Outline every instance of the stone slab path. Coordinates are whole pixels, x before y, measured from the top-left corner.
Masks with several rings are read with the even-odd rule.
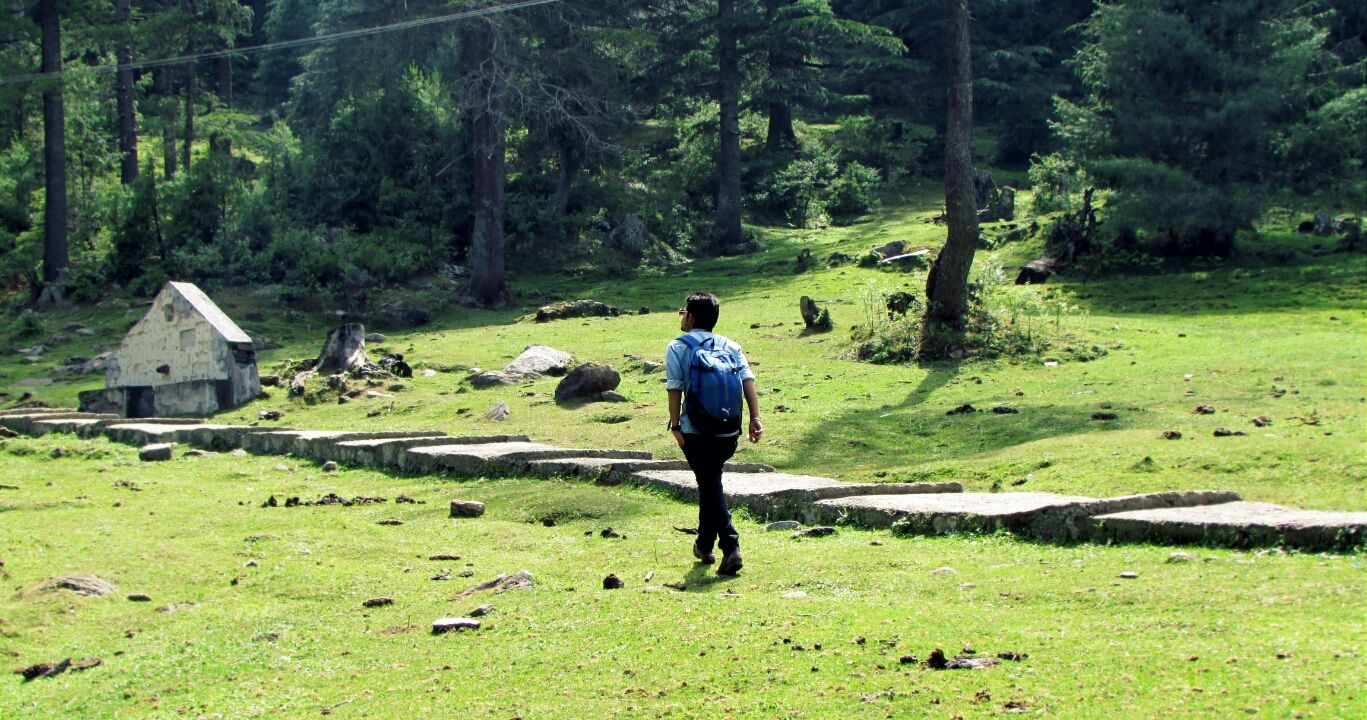
[[[1240,547],[1277,545],[1312,550],[1350,550],[1362,547],[1367,536],[1367,512],[1322,512],[1242,501],[1236,492],[1209,490],[1152,493],[1103,499],[1035,492],[965,493],[959,483],[848,483],[828,478],[781,473],[768,466],[751,463],[727,463],[725,485],[728,502],[763,519],[895,528],[902,532],[921,534],[1006,531],[1048,541],[1196,543]],[[359,432],[213,424],[193,419],[127,419],[55,408],[27,408],[0,411],[0,427],[33,436],[64,432],[84,437],[104,436],[128,444],[178,443],[219,451],[241,448],[256,454],[281,455],[410,473],[473,476],[521,475],[586,479],[602,484],[632,483],[661,489],[690,502],[698,497],[693,475],[682,460],[655,460],[647,451],[563,448],[534,442],[524,435],[450,436],[438,431]]]
[[[1257,502],[1228,502],[1219,504],[1192,507],[1137,510],[1099,515],[1095,518],[1097,525],[1089,540],[1118,542],[1174,542],[1245,547],[1282,545],[1308,550],[1346,550],[1363,545],[1367,518],[1367,512],[1331,512],[1307,510]]]

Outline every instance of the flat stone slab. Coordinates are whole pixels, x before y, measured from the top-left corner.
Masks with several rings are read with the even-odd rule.
[[[45,420],[70,419],[84,419],[97,420],[120,419],[115,415],[79,412],[67,410],[54,412],[41,409],[31,409],[27,411],[0,416],[0,425],[16,432],[31,435],[35,434],[36,423]]]
[[[598,449],[567,449],[531,442],[520,441],[482,444],[447,444],[405,449],[399,455],[399,465],[405,471],[427,473],[446,471],[461,475],[498,474],[517,474],[527,472],[529,463],[534,460],[579,457],[601,457],[627,460],[652,458],[648,452]]]
[[[1367,512],[1337,512],[1306,510],[1265,503],[1239,501],[1195,507],[1137,510],[1105,514],[1096,517],[1097,526],[1091,539],[1100,541],[1210,544],[1235,547],[1283,546],[1312,551],[1331,550],[1347,550],[1363,547],[1367,534]]]
[[[86,431],[93,426],[98,426],[104,421],[93,418],[84,418],[48,419],[34,420],[30,426],[30,434],[36,437],[40,437],[48,434],[57,433],[73,434],[84,437],[89,437]]]
[[[631,474],[646,470],[690,470],[685,460],[623,460],[612,458],[573,457],[537,460],[530,461],[528,474],[538,477],[558,477],[590,480],[605,485],[616,485],[627,480]],[[727,462],[722,470],[727,473],[775,472],[772,466],[755,463],[741,463]]]
[[[192,445],[213,450],[235,449],[243,436],[254,429],[249,427],[201,423],[183,424],[156,422],[126,422],[106,425],[103,429],[104,434],[113,441],[141,446],[146,444],[172,442]]]
[[[728,503],[733,507],[744,507],[761,518],[778,517],[785,519],[801,517],[805,523],[817,522],[813,510],[816,501],[834,498],[848,498],[852,496],[873,496],[882,497],[931,496],[938,493],[962,494],[962,486],[958,482],[889,484],[871,483],[846,483],[828,478],[771,472],[723,474],[723,487]],[[663,489],[682,499],[694,501],[699,497],[693,472],[686,470],[645,470],[630,476],[634,482]]]
[[[1094,501],[1094,498],[1035,492],[1012,493],[970,493],[907,495],[875,494],[818,501],[815,505],[816,522],[833,523],[839,519],[867,527],[890,527],[895,521],[908,532],[915,534],[940,534],[952,532],[992,532],[997,530],[1018,528],[1033,514],[1051,508]]]
[[[264,430],[257,428],[255,432],[250,433],[242,438],[242,449],[255,454],[290,455],[321,460],[332,459],[325,456],[336,442],[354,440],[404,438],[439,435],[438,431],[408,431],[362,432],[334,430],[297,430],[285,428]]]
[[[525,442],[530,439],[524,435],[464,436],[455,437],[435,434],[405,438],[383,438],[356,440],[343,440],[332,443],[330,460],[353,465],[399,467],[399,457],[403,450],[416,447],[459,444],[485,444],[503,442]]]

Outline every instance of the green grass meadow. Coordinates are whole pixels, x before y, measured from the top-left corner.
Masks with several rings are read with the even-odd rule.
[[[17,674],[0,677],[0,718],[470,717],[475,718],[821,718],[1159,717],[1354,718],[1367,716],[1364,556],[1166,547],[1033,544],[1005,536],[918,538],[844,528],[828,539],[796,540],[742,516],[743,574],[722,580],[692,562],[688,537],[672,528],[696,524],[695,508],[643,489],[512,478],[459,481],[346,468],[331,475],[295,458],[211,456],[144,465],[130,446],[55,435],[2,441],[0,543],[0,659],[13,668],[65,658],[101,657],[100,667],[24,682]],[[270,388],[270,396],[219,416],[219,422],[255,422],[261,409],[281,410],[280,426],[363,430],[434,429],[454,434],[522,433],[559,446],[631,448],[679,457],[667,433],[663,376],[642,371],[677,333],[676,309],[689,290],[710,289],[722,297],[721,331],[742,343],[759,377],[766,437],[737,456],[795,473],[882,482],[960,480],[970,492],[996,488],[1105,496],[1174,489],[1232,489],[1249,499],[1326,510],[1367,510],[1367,270],[1361,255],[1333,253],[1307,237],[1271,229],[1233,261],[1005,291],[1066,298],[1073,311],[1029,319],[1054,345],[1036,358],[886,367],[849,361],[849,327],[868,320],[867,297],[892,289],[922,293],[925,277],[848,266],[794,273],[798,252],[857,254],[893,238],[934,247],[944,240],[930,186],[852,228],[766,230],[764,251],[745,257],[695,261],[677,272],[628,280],[515,274],[519,305],[497,312],[434,306],[432,323],[417,330],[368,325],[389,337],[370,352],[400,351],[419,372],[389,399],[307,403]],[[67,406],[103,378],[35,385],[58,360],[111,347],[146,308],[115,295],[96,306],[45,313],[42,331],[24,335],[17,319],[0,337],[2,349],[39,344],[73,320],[97,331],[50,347],[39,365],[0,353],[0,391]],[[467,368],[499,369],[531,343],[618,367],[628,404],[555,405],[553,377],[510,388],[471,389]],[[243,327],[281,342],[259,365],[315,356],[335,315],[279,305],[265,292],[210,292]],[[650,314],[536,324],[527,317],[544,299],[586,297]],[[899,658],[962,649],[1029,654],[982,671],[933,671]],[[90,572],[118,585],[115,595],[96,599],[37,589],[47,578]],[[388,504],[348,507],[260,508],[269,495],[314,499],[328,492],[389,497]],[[537,578],[531,589],[453,599],[467,585],[526,568]],[[432,636],[429,623],[488,603],[496,607],[480,631]],[[827,303],[837,327],[829,333],[804,333],[797,306],[803,294]],[[979,253],[978,264],[1014,268],[1040,252],[1038,239]],[[482,519],[449,520],[445,503],[455,496],[489,503]],[[503,424],[481,418],[498,401],[513,410]],[[624,579],[625,590],[602,590],[608,572]],[[390,607],[362,608],[364,599],[393,596]],[[946,415],[966,402],[983,412]],[[1247,433],[1214,438],[1216,427]],[[626,539],[599,537],[610,525]],[[1006,403],[1019,414],[986,412]],[[396,505],[400,493],[423,503]]]

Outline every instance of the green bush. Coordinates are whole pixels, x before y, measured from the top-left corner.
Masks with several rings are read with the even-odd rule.
[[[1033,192],[1033,210],[1037,215],[1056,211],[1073,212],[1080,206],[1081,196],[1087,181],[1085,173],[1075,162],[1058,154],[1042,156],[1037,154],[1031,157],[1028,176]]]

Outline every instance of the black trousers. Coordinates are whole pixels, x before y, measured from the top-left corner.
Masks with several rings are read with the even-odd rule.
[[[695,476],[699,494],[699,519],[697,545],[704,551],[710,551],[715,543],[724,554],[739,548],[739,535],[732,523],[722,486],[722,468],[726,461],[732,457],[737,447],[739,436],[723,437],[686,433],[683,451],[686,459]]]

